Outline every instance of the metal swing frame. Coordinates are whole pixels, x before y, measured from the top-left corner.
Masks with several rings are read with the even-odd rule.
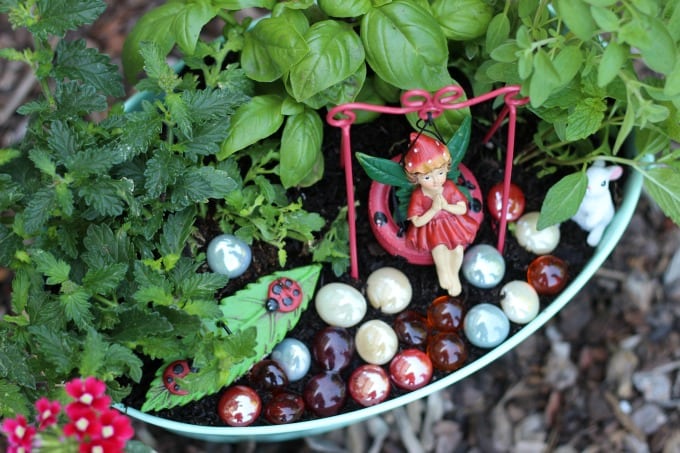
[[[504,104],[498,116],[483,139],[484,144],[488,142],[507,117],[508,125],[501,212],[506,212],[508,205],[514,155],[517,113],[517,108],[529,102],[529,97],[519,97],[521,87],[517,85],[506,86],[470,99],[465,99],[463,89],[457,85],[448,85],[433,93],[420,89],[409,90],[402,94],[400,107],[353,102],[339,105],[329,111],[326,118],[328,124],[341,129],[341,142],[340,146],[341,164],[344,169],[348,211],[350,262],[350,276],[355,279],[359,279],[356,229],[356,214],[352,164],[351,127],[356,120],[355,110],[361,110],[389,114],[404,115],[410,113],[417,112],[419,118],[425,121],[431,118],[436,118],[447,110],[458,110],[482,103],[503,96]],[[497,250],[502,254],[504,249],[507,227],[507,217],[501,214],[498,232]]]

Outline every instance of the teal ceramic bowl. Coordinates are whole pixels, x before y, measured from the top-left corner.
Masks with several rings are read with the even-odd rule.
[[[116,407],[133,418],[151,425],[159,427],[182,436],[208,441],[231,443],[253,440],[260,442],[275,442],[315,435],[345,427],[362,421],[426,397],[450,386],[481,370],[500,357],[514,348],[541,328],[561,310],[586,284],[600,267],[620,240],[634,213],[642,189],[643,179],[641,174],[636,172],[629,175],[623,188],[623,200],[594,253],[583,269],[555,299],[539,313],[537,317],[505,341],[481,357],[441,379],[433,382],[422,388],[373,406],[333,416],[283,425],[236,427],[227,427],[203,426],[169,420],[121,405]],[[128,108],[130,109],[139,104],[144,97],[139,95],[129,101]]]

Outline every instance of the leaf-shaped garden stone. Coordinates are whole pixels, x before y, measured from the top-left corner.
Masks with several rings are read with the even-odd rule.
[[[215,340],[213,360],[199,367],[199,371],[191,373],[177,383],[190,392],[186,395],[175,395],[168,392],[162,381],[162,375],[169,362],[159,368],[146,396],[146,400],[141,409],[143,411],[158,410],[186,404],[218,391],[242,376],[257,362],[266,356],[286,335],[297,323],[312,298],[321,269],[321,265],[316,264],[288,270],[278,271],[249,284],[243,289],[220,301],[220,308],[224,317],[217,323],[204,325],[209,332],[207,337]],[[302,289],[302,302],[295,310],[287,312],[267,310],[266,305],[270,283],[282,276],[296,281]],[[182,357],[183,351],[178,351],[178,359],[187,359]]]

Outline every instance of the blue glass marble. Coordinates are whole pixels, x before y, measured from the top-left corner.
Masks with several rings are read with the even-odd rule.
[[[510,328],[510,323],[504,312],[498,307],[489,303],[481,303],[471,308],[467,313],[464,320],[464,331],[467,338],[473,345],[483,348],[492,348],[499,345],[507,338]]]
[[[216,273],[226,275],[230,278],[234,278],[243,274],[248,268],[252,259],[252,253],[250,248],[247,243],[235,236],[227,234],[223,234],[217,236],[211,240],[208,246],[206,255],[208,264],[211,270]]]
[[[311,354],[307,346],[299,340],[291,338],[286,338],[272,349],[271,357],[284,371],[290,382],[294,382],[303,378],[309,371],[311,364]]]
[[[499,284],[503,278],[505,273],[505,262],[503,257],[499,251],[493,246],[486,244],[478,244],[467,249],[464,255],[461,271],[466,280],[472,285],[479,288],[486,289],[491,288]]]

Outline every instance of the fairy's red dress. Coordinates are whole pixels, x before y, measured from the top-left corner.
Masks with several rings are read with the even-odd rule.
[[[406,244],[410,247],[420,251],[430,251],[439,244],[445,244],[450,250],[460,245],[466,247],[472,243],[480,226],[479,220],[472,217],[468,214],[456,215],[441,209],[427,224],[417,227],[412,224],[408,227],[406,234]],[[422,215],[429,210],[434,200],[424,194],[421,187],[416,187],[412,193],[407,212],[407,219]],[[451,180],[445,180],[443,194],[448,203],[454,204],[464,200],[467,204],[467,199]]]

